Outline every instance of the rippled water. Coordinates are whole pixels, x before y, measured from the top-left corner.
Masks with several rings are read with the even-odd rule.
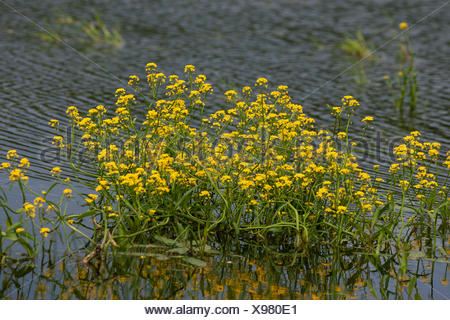
[[[55,118],[66,124],[65,111],[67,106],[76,104],[82,112],[99,104],[112,105],[114,89],[125,86],[128,74],[142,74],[145,63],[155,61],[164,73],[180,73],[185,64],[194,64],[199,72],[207,75],[217,94],[213,100],[211,112],[223,107],[222,92],[253,83],[257,77],[266,76],[273,85],[287,84],[294,100],[303,104],[305,112],[317,120],[320,126],[329,126],[332,122],[327,105],[337,104],[343,95],[352,94],[361,102],[358,118],[370,115],[375,117],[374,128],[383,140],[378,158],[374,149],[361,165],[369,170],[374,162],[386,164],[388,143],[414,129],[421,131],[424,140],[439,142],[448,150],[450,138],[450,85],[448,80],[450,61],[450,40],[448,29],[450,18],[450,5],[443,6],[447,1],[382,1],[259,0],[123,1],[112,3],[108,1],[23,1],[0,2],[0,104],[2,112],[0,119],[0,154],[4,155],[10,148],[31,159],[33,169],[32,186],[46,185],[47,171],[57,164],[42,161],[40,155],[49,145],[48,138],[54,134],[47,124],[49,118]],[[416,56],[421,106],[415,116],[401,119],[395,111],[382,76],[395,74],[398,69],[398,42],[390,40],[397,35],[397,23],[405,20],[412,26],[410,33]],[[91,19],[93,11],[100,13],[107,25],[118,27],[125,41],[124,46],[120,48],[81,42],[73,38],[60,45],[43,41],[36,34],[62,12],[78,18]],[[337,48],[346,35],[353,37],[358,28],[375,48],[379,48],[376,61],[365,68],[368,82],[364,88],[354,82],[354,69],[350,68],[354,62]],[[360,123],[356,120],[354,132],[360,129]],[[0,183],[6,182],[6,177],[0,174]],[[57,163],[63,168],[69,171],[65,163]],[[9,194],[14,202],[15,193]],[[371,141],[372,149],[377,142]]]

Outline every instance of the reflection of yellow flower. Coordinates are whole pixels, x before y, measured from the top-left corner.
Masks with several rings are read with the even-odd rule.
[[[408,28],[408,24],[405,22],[403,22],[399,24],[399,28],[400,30],[404,30]]]

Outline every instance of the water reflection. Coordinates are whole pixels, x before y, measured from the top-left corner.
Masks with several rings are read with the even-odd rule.
[[[448,261],[422,258],[410,257],[405,265],[402,255],[394,255],[384,254],[377,258],[372,256],[354,254],[349,256],[344,252],[319,251],[314,254],[298,256],[291,253],[278,254],[270,252],[268,248],[245,246],[237,253],[223,252],[223,254],[204,257],[207,266],[201,269],[175,257],[167,257],[161,254],[150,257],[143,254],[159,252],[153,248],[135,254],[119,254],[109,255],[107,259],[97,258],[92,260],[90,264],[83,263],[80,255],[67,256],[58,261],[44,253],[42,260],[23,260],[7,261],[1,271],[1,283],[0,298],[5,299],[266,299],[448,299]]]

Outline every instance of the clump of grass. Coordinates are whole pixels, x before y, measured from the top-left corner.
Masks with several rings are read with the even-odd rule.
[[[359,61],[352,69],[353,70],[355,82],[360,86],[366,86],[367,80],[365,69],[365,63],[373,61],[375,57],[373,53],[367,44],[365,39],[363,35],[360,30],[358,30],[355,38],[345,37],[344,41],[338,47],[344,52]]]
[[[36,33],[38,37],[47,42],[60,43],[62,40],[67,41],[74,40],[91,43],[112,45],[118,47],[122,46],[124,41],[119,31],[114,28],[112,29],[108,28],[99,14],[95,13],[92,20],[77,19],[68,15],[63,15],[55,20],[54,24],[47,23],[46,30],[48,31]]]
[[[391,77],[387,76],[384,77],[387,85],[393,96],[393,103],[402,117],[404,114],[404,108],[409,107],[409,114],[413,115],[417,108],[418,90],[417,73],[415,69],[415,64],[414,60],[415,56],[409,36],[407,23],[403,22],[398,26],[402,32],[402,40],[400,44],[400,52],[404,62],[402,66],[395,77],[393,77],[394,81],[391,81]]]
[[[343,42],[339,46],[340,49],[346,53],[358,59],[367,59],[373,56],[371,50],[367,44],[365,39],[363,35],[360,30],[357,30],[355,38],[351,38],[346,36]]]
[[[224,93],[230,108],[205,116],[204,111],[213,88],[204,75],[196,75],[194,66],[186,65],[184,76],[166,75],[158,70],[155,63],[146,65],[146,79],[144,86],[137,75],[130,76],[129,85],[134,89],[133,94],[122,88],[116,90],[116,109],[110,114],[103,105],[92,108],[83,116],[74,105],[66,109],[74,134],[65,138],[57,120],[49,120],[58,133],[52,140],[56,148],[65,150],[76,177],[93,191],[82,195],[87,210],[81,214],[68,213],[65,202],[70,200],[72,188],[67,187],[56,203],[47,199],[50,190],[26,207],[54,226],[43,230],[52,230],[61,225],[86,238],[95,248],[86,261],[110,246],[123,248],[146,242],[156,235],[178,241],[195,243],[201,255],[205,250],[206,243],[227,236],[271,242],[282,250],[307,250],[318,245],[349,249],[354,247],[376,256],[393,249],[400,252],[422,229],[435,244],[438,237],[446,239],[448,232],[448,193],[446,182],[439,184],[437,177],[444,169],[448,179],[450,164],[450,152],[442,162],[439,143],[421,142],[420,132],[412,131],[394,151],[397,159],[390,167],[386,180],[381,178],[378,165],[373,176],[361,169],[353,153],[354,143],[349,136],[349,128],[357,116],[358,102],[353,96],[345,96],[339,105],[330,108],[335,121],[334,131],[316,130],[314,120],[305,114],[302,106],[294,103],[288,92],[288,87],[282,85],[271,91],[266,78],[259,78],[254,85],[244,87],[239,95],[234,89]],[[10,150],[10,161],[1,165],[10,172],[10,180],[26,188],[24,168],[16,153]],[[94,219],[94,227],[87,233],[76,224],[88,218]],[[60,184],[70,184],[61,175],[61,169],[55,166],[50,173]],[[88,150],[91,161],[79,164],[75,155]],[[146,110],[145,120],[137,118],[135,110]],[[362,119],[366,131],[373,118],[369,116]],[[45,205],[52,208],[54,215],[45,214]],[[192,123],[198,116],[202,120],[196,127]],[[407,211],[412,217],[406,220]]]
[[[94,16],[94,21],[81,20],[79,24],[81,28],[85,35],[87,35],[90,40],[95,43],[106,43],[111,44],[117,46],[121,46],[123,43],[123,39],[121,35],[117,29],[108,29],[102,19],[100,15],[96,13]]]

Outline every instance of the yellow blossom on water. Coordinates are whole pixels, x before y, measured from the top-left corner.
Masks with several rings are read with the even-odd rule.
[[[373,121],[373,117],[369,116],[367,116],[360,121],[364,122]]]
[[[402,30],[404,30],[408,28],[408,24],[405,22],[401,22],[399,25],[399,29]]]
[[[40,233],[43,234],[44,237],[47,237],[49,232],[50,232],[50,229],[48,228],[44,228],[46,227],[40,229]]]

